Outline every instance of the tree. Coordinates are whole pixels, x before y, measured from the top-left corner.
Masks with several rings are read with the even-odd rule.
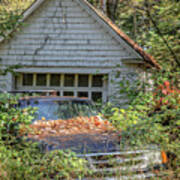
[[[152,0],[107,0],[107,15],[123,30],[133,39],[138,43],[149,53],[153,55],[164,68],[170,70],[171,68],[175,69],[180,66],[180,55],[179,51],[180,45],[180,32],[179,30],[180,26],[179,22],[180,14],[180,1],[160,0],[156,1]],[[93,0],[90,2],[95,4]]]

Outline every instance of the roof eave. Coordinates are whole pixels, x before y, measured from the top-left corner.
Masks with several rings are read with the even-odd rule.
[[[107,25],[111,27],[115,33],[119,36],[135,50],[144,60],[144,61],[148,63],[152,66],[157,67],[155,68],[161,69],[161,67],[157,62],[154,57],[145,52],[143,49],[121,30],[119,28],[114,22],[100,11],[90,4],[87,0],[83,0],[83,1],[90,9],[96,13],[96,15],[100,17]]]

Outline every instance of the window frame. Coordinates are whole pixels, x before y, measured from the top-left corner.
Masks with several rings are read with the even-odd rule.
[[[106,101],[108,97],[107,98],[108,92],[108,78],[104,78],[104,76],[106,76],[109,74],[97,74],[97,75],[103,75],[103,81],[102,87],[93,87],[92,85],[93,77],[95,74],[79,74],[68,73],[72,75],[74,75],[74,85],[71,87],[67,87],[64,85],[65,79],[65,75],[67,75],[67,73],[29,73],[31,74],[33,74],[33,85],[31,86],[23,86],[22,82],[23,78],[23,74],[28,74],[28,73],[22,73],[18,76],[18,80],[16,80],[18,84],[15,86],[15,90],[22,90],[22,89],[26,91],[31,90],[53,90],[57,91],[60,96],[64,96],[64,92],[71,92],[73,91],[75,97],[78,97],[78,93],[80,92],[84,92],[88,93],[88,98],[91,99],[92,99],[92,93],[95,92],[101,92],[103,101]],[[46,74],[46,85],[42,86],[37,86],[37,74]],[[86,87],[79,87],[79,76],[83,76],[81,75],[88,75],[88,86]],[[55,74],[59,75],[60,81],[59,86],[51,86],[51,75],[52,75]],[[47,95],[49,95],[48,92]]]

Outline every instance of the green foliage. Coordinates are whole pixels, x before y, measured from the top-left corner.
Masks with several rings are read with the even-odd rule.
[[[1,0],[0,3],[0,37],[4,37],[3,38],[7,37],[8,33],[15,29],[16,27],[16,31],[19,24],[20,25],[21,25],[20,18],[22,18],[22,12],[27,8],[28,8],[31,3],[35,1],[33,0],[25,0],[27,1],[21,0]]]
[[[13,149],[10,149],[10,150],[3,146],[0,146],[0,161],[5,163],[1,164],[1,177],[4,179],[57,179],[61,179],[65,178],[66,179],[79,178],[83,177],[86,171],[84,170],[85,168],[85,160],[77,158],[74,153],[70,152],[57,151],[46,153],[48,154],[40,154],[37,149],[31,145],[29,146],[31,147],[24,147],[24,149],[20,151],[17,151]]]
[[[159,1],[147,0],[130,0],[126,1],[121,0],[115,5],[119,6],[115,10],[110,12],[113,14],[108,14],[120,28],[145,49],[149,54],[153,55],[158,62],[162,67],[162,71],[157,73],[152,71],[152,78],[154,82],[154,86],[157,88],[155,92],[146,92],[147,86],[143,87],[141,86],[141,82],[137,82],[138,89],[132,88],[129,83],[124,80],[118,84],[121,88],[120,94],[126,94],[129,98],[130,106],[126,109],[121,109],[117,107],[113,107],[109,104],[103,109],[103,113],[118,129],[122,130],[122,142],[136,146],[141,145],[154,143],[157,144],[169,154],[170,158],[170,162],[174,169],[178,169],[180,165],[180,116],[179,114],[180,110],[179,95],[180,63],[180,55],[179,51],[180,45],[179,41],[180,37],[179,27],[180,27],[179,21],[180,13],[180,1],[158,0]],[[171,83],[169,89],[163,87],[165,82]],[[107,3],[107,6],[114,6],[113,3]],[[90,2],[96,5],[95,0]],[[116,1],[106,0],[109,2],[118,2]],[[107,9],[111,9],[113,7],[107,7]],[[116,94],[116,100],[119,94]]]
[[[5,38],[9,32],[10,32],[19,24],[21,24],[17,21],[20,19],[21,15],[19,15],[18,10],[14,11],[10,11],[10,12],[5,9],[2,9],[0,12],[0,37],[1,37]]]
[[[32,108],[20,109],[16,108],[18,97],[7,94],[0,94],[0,162],[4,162],[0,164],[0,178],[9,180],[12,179],[59,179],[66,178],[64,179],[80,178],[89,172],[86,168],[86,161],[82,159],[77,158],[75,153],[68,151],[64,152],[59,150],[51,152],[43,153],[42,152],[39,144],[29,141],[22,135],[26,132],[25,130],[31,122],[33,115],[36,110]]]
[[[23,66],[19,64],[16,65],[11,65],[6,68],[0,68],[0,75],[6,75],[8,73],[17,74],[14,70],[19,68]]]
[[[111,108],[112,114],[109,119],[118,129],[122,131],[122,139],[121,143],[126,145],[133,146],[142,146],[150,144],[157,144],[162,150],[166,151],[169,157],[169,164],[177,174],[180,166],[180,90],[176,86],[176,82],[179,72],[173,73],[154,72],[152,77],[154,81],[154,90],[144,92],[143,87],[136,97],[130,93],[126,93],[130,95],[131,103],[127,109],[117,108]],[[128,91],[132,91],[132,89],[128,89]],[[127,90],[126,88],[123,89]]]
[[[32,113],[34,112],[30,109],[27,109],[26,112],[22,112],[22,110],[18,109],[15,108],[15,104],[17,103],[16,98],[17,97],[12,97],[14,96],[4,94],[0,96],[0,111],[1,109],[0,118],[0,136],[1,142],[5,144],[7,146],[12,146],[16,145],[21,141],[20,132],[20,128],[19,124],[22,123],[20,124],[28,125],[32,119],[33,118]],[[29,114],[28,116],[25,114]]]
[[[180,25],[179,19],[180,17],[180,1],[160,0],[156,1],[152,0],[130,0],[126,1],[120,0],[119,1],[115,0],[107,0],[107,9],[113,9],[113,11],[107,11],[107,15],[126,33],[134,40],[144,48],[150,54],[154,56],[157,61],[167,69],[171,69],[172,67],[176,66],[179,61],[178,66],[180,66],[180,55],[179,51],[180,45],[179,38],[180,40],[180,31],[179,33]],[[98,7],[99,5],[96,0],[89,1],[94,5]]]

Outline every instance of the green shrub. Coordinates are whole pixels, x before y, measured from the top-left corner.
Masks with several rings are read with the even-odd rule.
[[[168,154],[169,158],[169,165],[177,176],[179,172],[180,162],[180,91],[177,87],[175,82],[176,78],[174,79],[169,77],[169,81],[167,77],[156,74],[154,80],[154,91],[145,91],[142,89],[139,91],[137,96],[133,96],[133,93],[129,92],[134,90],[130,88],[122,88],[124,89],[128,89],[128,93],[130,97],[130,104],[127,109],[120,108],[116,107],[111,108],[112,115],[108,119],[120,130],[122,135],[121,144],[132,146],[143,146],[149,144],[156,144],[164,151]]]
[[[61,178],[69,179],[73,178],[82,177],[89,172],[86,167],[86,161],[82,159],[76,157],[76,154],[70,151],[66,151],[66,152],[58,150],[46,153],[42,153],[39,147],[38,143],[34,143],[28,140],[21,135],[24,133],[22,128],[28,126],[33,118],[33,114],[36,110],[32,108],[20,109],[16,108],[18,97],[7,94],[0,94],[0,163],[0,178],[3,179],[52,179],[63,179]]]

